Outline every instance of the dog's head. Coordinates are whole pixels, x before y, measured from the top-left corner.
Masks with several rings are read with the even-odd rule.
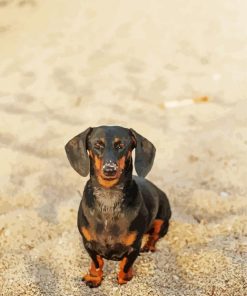
[[[88,175],[90,168],[90,158],[91,160],[91,169],[95,174],[99,183],[105,187],[111,187],[118,183],[125,170],[127,169],[132,162],[132,150],[135,149],[135,168],[138,175],[144,177],[148,174],[152,167],[155,155],[155,148],[153,144],[145,138],[133,130],[117,126],[99,126],[101,127],[89,128],[72,139],[65,146],[66,153],[71,165],[78,173],[84,177]]]

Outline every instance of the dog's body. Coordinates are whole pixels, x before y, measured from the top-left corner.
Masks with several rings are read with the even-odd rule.
[[[83,176],[87,175],[90,168],[90,178],[86,184],[78,213],[78,228],[82,236],[84,245],[92,260],[91,268],[88,274],[82,278],[91,287],[98,287],[103,279],[103,258],[120,261],[120,271],[117,278],[120,285],[132,279],[132,266],[140,251],[154,251],[156,242],[167,233],[171,212],[169,202],[165,194],[153,184],[144,178],[152,166],[155,153],[155,148],[149,141],[134,131],[120,127],[102,127],[90,129],[72,139],[66,146],[66,152],[71,164],[76,171]],[[136,149],[135,168],[140,177],[132,176],[133,165],[131,153],[134,148]],[[141,244],[144,234],[148,234],[148,240],[141,250]],[[90,166],[87,161],[89,156]]]
[[[90,180],[87,182],[79,210],[78,217],[78,227],[80,232],[84,238],[84,242],[86,249],[90,252],[95,252],[103,258],[114,260],[120,260],[132,251],[140,249],[141,237],[151,229],[155,219],[160,219],[165,221],[162,232],[166,233],[170,216],[169,205],[165,194],[156,187],[150,182],[140,177],[134,177],[131,184],[126,188],[126,192],[121,188],[110,190],[93,187]],[[87,240],[83,234],[83,226],[89,230],[92,240]]]

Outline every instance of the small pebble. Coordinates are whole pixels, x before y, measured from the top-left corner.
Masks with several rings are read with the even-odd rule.
[[[224,198],[229,196],[229,193],[224,191],[222,191],[221,193],[220,191],[220,196]]]

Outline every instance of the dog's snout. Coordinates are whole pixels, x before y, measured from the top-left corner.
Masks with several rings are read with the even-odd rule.
[[[117,170],[118,167],[116,163],[111,161],[106,162],[103,166],[103,171],[105,175],[110,176],[115,174]]]

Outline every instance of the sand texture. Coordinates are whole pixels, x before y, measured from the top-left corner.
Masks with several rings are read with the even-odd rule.
[[[68,296],[90,295],[111,296],[129,295],[204,296],[247,296],[247,71],[247,28],[246,24],[247,0],[230,1],[226,0],[123,1],[45,0],[0,0],[0,153],[1,157],[0,180],[0,295],[7,296],[35,295]],[[87,272],[90,260],[83,248],[76,224],[77,211],[82,190],[87,178],[82,178],[71,168],[65,155],[64,144],[88,126],[119,125],[133,128],[154,143],[158,152],[149,178],[166,192],[170,200],[173,212],[169,234],[159,242],[157,253],[140,255],[135,265],[135,278],[125,286],[118,286],[116,279],[118,263],[106,261],[104,282],[100,288],[91,290],[81,282],[81,276]]]

